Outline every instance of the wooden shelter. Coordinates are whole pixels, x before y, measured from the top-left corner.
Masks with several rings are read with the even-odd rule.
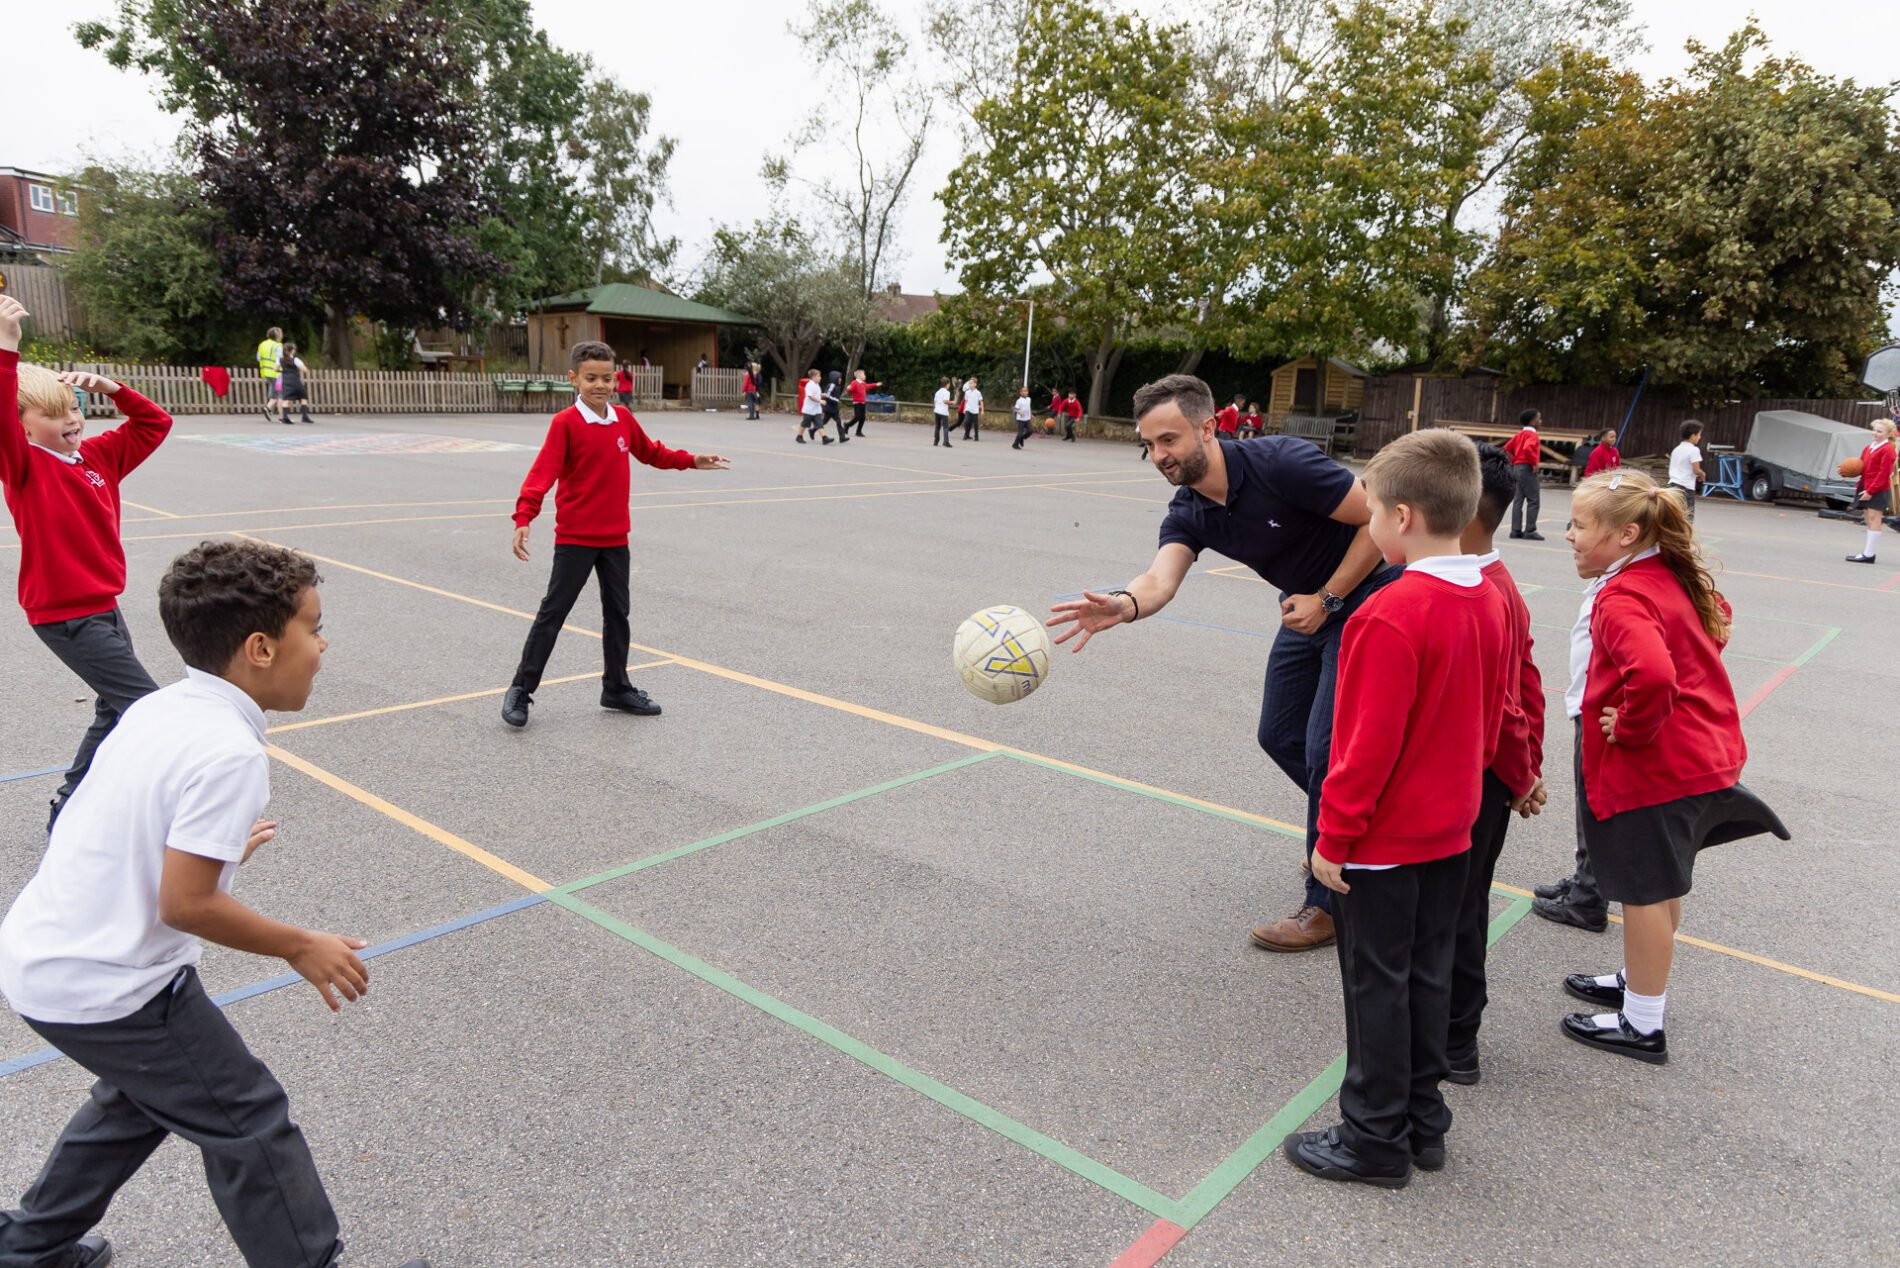
[[[1340,359],[1308,356],[1286,363],[1273,371],[1267,411],[1269,429],[1279,429],[1288,416],[1330,417],[1361,408],[1367,376],[1364,371]]]
[[[665,395],[672,399],[690,395],[694,368],[703,355],[711,366],[718,366],[718,329],[722,326],[751,326],[751,318],[643,286],[626,283],[610,283],[548,298],[534,305],[528,319],[528,352],[531,371],[542,375],[567,371],[567,349],[579,341],[598,340],[613,348],[619,360],[637,363],[643,355],[653,366],[662,368]]]

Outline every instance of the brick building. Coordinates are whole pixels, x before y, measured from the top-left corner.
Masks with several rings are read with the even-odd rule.
[[[77,241],[78,190],[58,176],[10,167],[0,167],[0,255],[57,254],[71,250]]]

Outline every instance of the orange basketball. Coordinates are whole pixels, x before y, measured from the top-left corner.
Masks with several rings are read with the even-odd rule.
[[[1857,478],[1863,474],[1864,466],[1863,460],[1859,457],[1851,457],[1842,461],[1838,469],[1838,474],[1844,478]]]

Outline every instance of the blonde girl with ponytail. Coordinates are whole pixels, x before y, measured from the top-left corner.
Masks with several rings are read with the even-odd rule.
[[[1565,1016],[1561,1031],[1580,1043],[1659,1065],[1668,1059],[1663,1023],[1673,942],[1699,850],[1766,832],[1785,840],[1790,836],[1773,811],[1738,781],[1747,756],[1735,696],[1720,656],[1731,632],[1732,614],[1698,549],[1683,496],[1635,470],[1621,469],[1587,478],[1577,488],[1568,538],[1580,576],[1604,576],[1590,613],[1590,652],[1584,687],[1580,822],[1603,898],[1624,904],[1624,967],[1613,974],[1571,974],[1562,983],[1566,992],[1605,1011]]]

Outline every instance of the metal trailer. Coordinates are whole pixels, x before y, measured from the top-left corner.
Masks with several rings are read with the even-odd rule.
[[[1836,509],[1849,505],[1854,495],[1857,481],[1839,476],[1839,466],[1845,459],[1858,457],[1871,439],[1871,429],[1795,410],[1772,410],[1757,412],[1741,459],[1743,466],[1743,488],[1748,501],[1771,501],[1781,497],[1820,499]]]

